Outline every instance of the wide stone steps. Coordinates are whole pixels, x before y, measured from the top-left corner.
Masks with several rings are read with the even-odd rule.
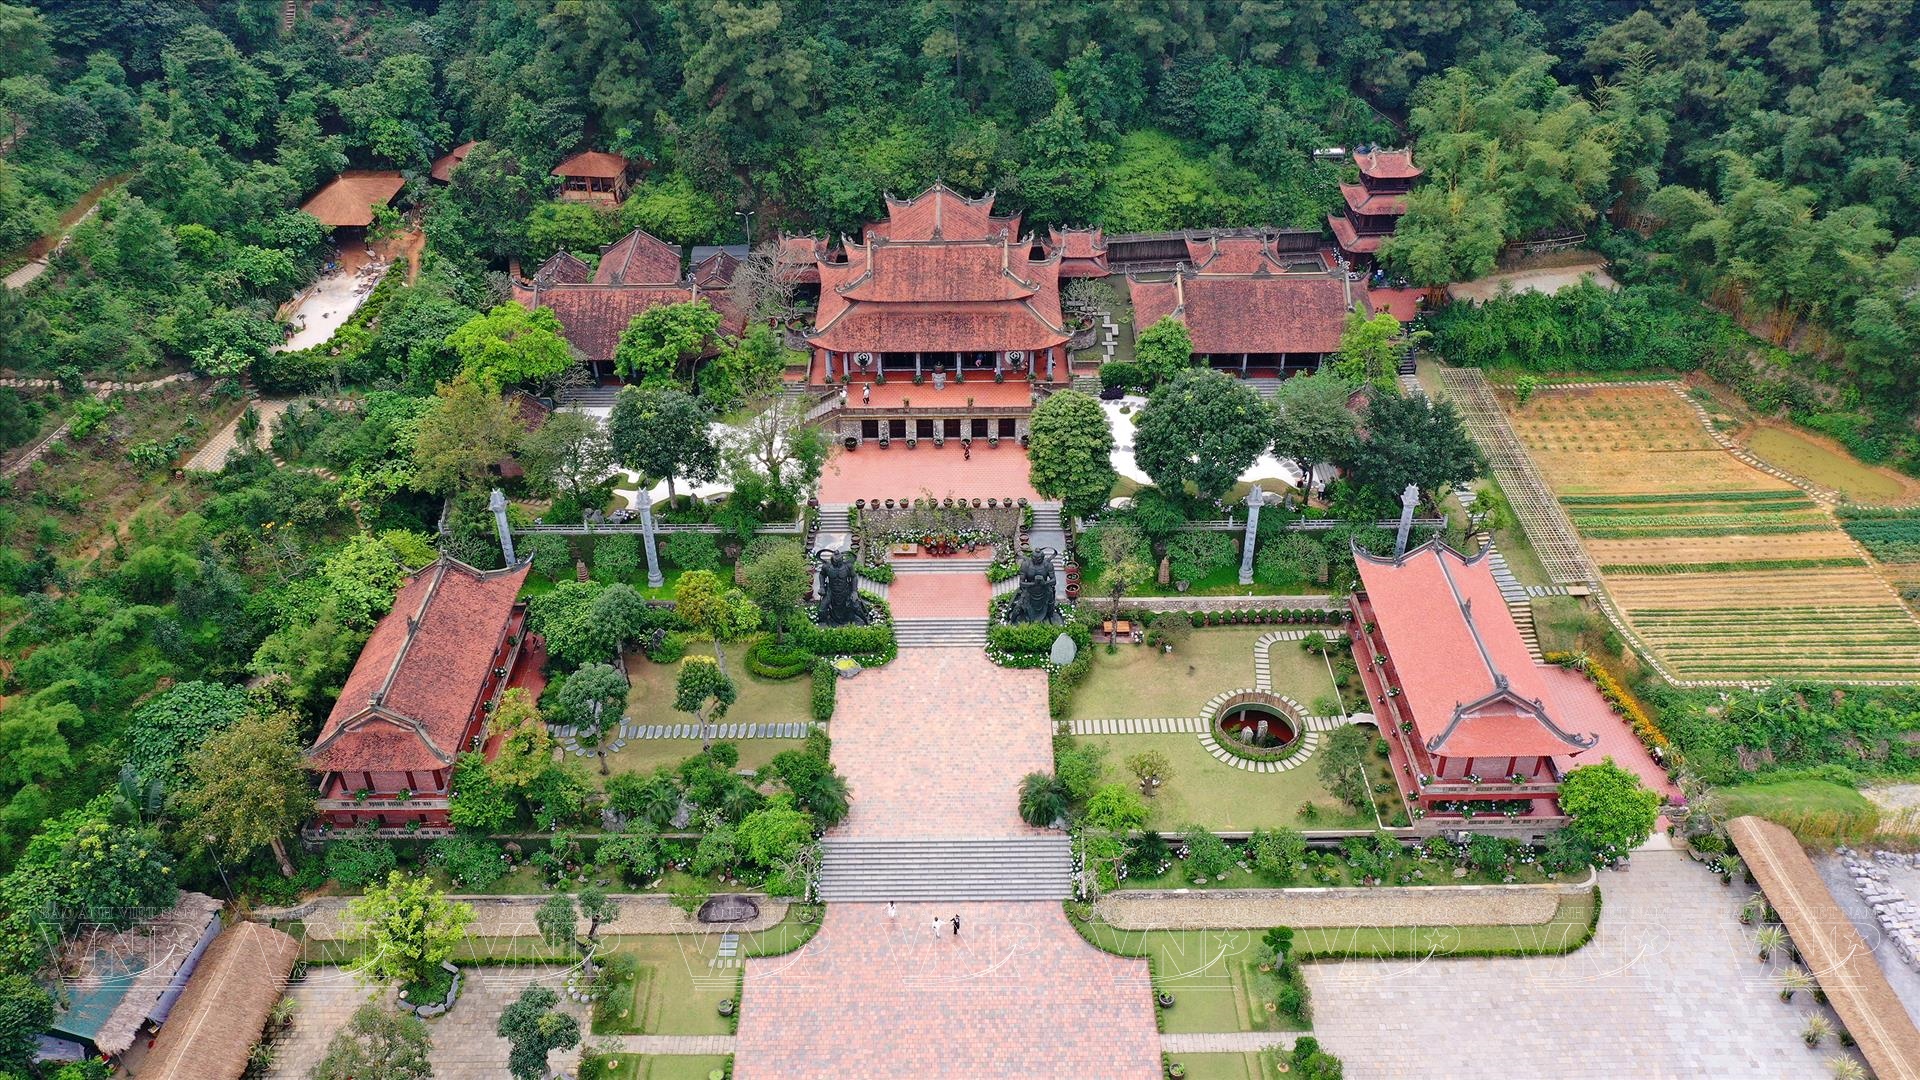
[[[992,838],[825,838],[818,894],[822,902],[1025,901],[1062,900],[1072,893],[1071,843],[1063,835]]]
[[[1088,395],[1097,397],[1103,388],[1100,380],[1097,376],[1081,374],[1075,374],[1070,383],[1070,388],[1074,390]]]
[[[896,640],[900,647],[966,647],[985,648],[987,641],[988,620],[982,617],[970,618],[897,618],[894,623]]]
[[[946,556],[934,558],[907,558],[892,564],[897,574],[955,573],[984,574],[991,563],[991,557]]]
[[[563,406],[611,408],[621,388],[616,386],[565,387],[557,395],[558,403]]]
[[[1252,389],[1266,400],[1271,400],[1277,396],[1281,380],[1273,377],[1253,377],[1243,380],[1244,384]]]

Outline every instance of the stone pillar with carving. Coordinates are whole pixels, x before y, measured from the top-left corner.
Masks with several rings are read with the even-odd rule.
[[[503,553],[504,565],[509,568],[516,564],[516,557],[507,516],[507,501],[502,491],[494,488],[490,495],[488,506],[495,516],[496,528]]]
[[[656,547],[655,527],[651,512],[652,500],[649,491],[643,489],[638,492],[638,506],[642,528],[642,544],[647,566],[647,580],[650,588],[661,588],[664,584],[664,577],[660,569]]]
[[[1408,484],[1401,495],[1402,511],[1397,533],[1394,554],[1396,560],[1403,556],[1408,546],[1414,513],[1419,498],[1417,485]]]
[[[1264,497],[1261,487],[1257,483],[1247,495],[1248,518],[1244,533],[1242,560],[1238,579],[1240,585],[1251,585],[1253,581],[1253,562],[1256,548],[1257,524]]]

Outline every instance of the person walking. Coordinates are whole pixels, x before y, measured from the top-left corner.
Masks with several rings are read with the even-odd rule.
[[[933,916],[931,925],[933,934],[936,939],[940,936],[941,926],[941,921],[937,916]]]
[[[886,908],[886,913],[889,920],[895,919],[897,915],[897,908],[895,902],[889,901]]]
[[[951,920],[952,930],[953,936],[957,937],[959,935],[961,922],[960,918],[956,913]]]
[[[870,403],[870,397],[871,383],[863,384],[862,400],[863,405]]]

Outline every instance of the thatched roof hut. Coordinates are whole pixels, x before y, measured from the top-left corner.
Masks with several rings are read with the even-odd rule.
[[[140,1071],[141,1080],[239,1080],[247,1066],[250,1051],[259,1040],[270,1010],[281,997],[301,948],[293,938],[263,924],[247,922],[230,927],[217,938],[199,964]]]
[[[62,949],[62,968],[68,979],[67,1006],[57,1015],[50,1034],[102,1054],[119,1055],[133,1045],[143,1024],[164,1022],[199,961],[219,932],[219,901],[199,892],[182,892],[170,908],[124,931],[95,927],[84,932]]]

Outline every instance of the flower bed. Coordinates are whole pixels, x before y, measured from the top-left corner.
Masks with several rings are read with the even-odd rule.
[[[1286,759],[1301,751],[1307,742],[1303,714],[1297,703],[1283,696],[1259,691],[1246,691],[1232,696],[1212,710],[1209,720],[1214,741],[1226,752],[1241,759],[1258,762],[1273,762]],[[1274,747],[1262,747],[1244,742],[1223,725],[1227,713],[1240,705],[1256,705],[1280,715],[1292,732],[1292,737],[1282,744]]]
[[[1649,750],[1659,750],[1664,754],[1672,752],[1672,743],[1648,715],[1632,699],[1625,690],[1605,669],[1590,663],[1583,663],[1578,655],[1567,652],[1551,652],[1543,655],[1543,661],[1580,671],[1594,684],[1616,713],[1628,719],[1636,735]]]

